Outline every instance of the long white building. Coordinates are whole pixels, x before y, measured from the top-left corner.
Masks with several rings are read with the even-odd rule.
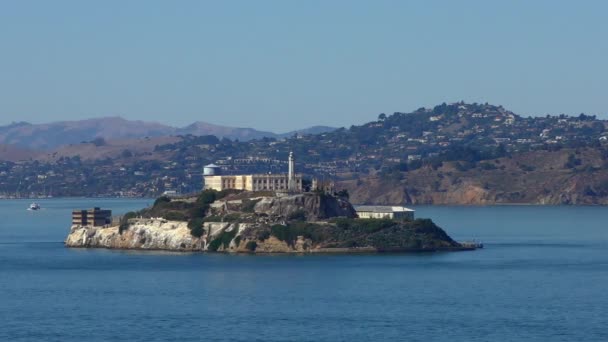
[[[413,220],[414,216],[415,210],[411,209],[401,206],[373,206],[361,205],[354,207],[357,214],[359,218],[372,219],[380,219],[384,218],[402,220]]]
[[[288,174],[256,174],[234,175],[221,175],[221,168],[213,164],[205,166],[203,174],[204,182],[204,189],[211,189],[219,191],[230,189],[253,191],[266,191],[291,192],[293,193],[302,192],[302,174],[295,174],[295,159],[293,153],[290,151],[289,159]]]

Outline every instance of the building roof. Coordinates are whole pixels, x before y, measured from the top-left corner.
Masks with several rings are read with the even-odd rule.
[[[209,164],[205,166],[203,167],[205,168],[220,168],[220,167],[214,164]]]
[[[382,213],[405,212],[413,212],[416,210],[411,209],[401,206],[374,206],[364,205],[360,205],[358,206],[354,206],[355,210],[358,212],[367,212]]]

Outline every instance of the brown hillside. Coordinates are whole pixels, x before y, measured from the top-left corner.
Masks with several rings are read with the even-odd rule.
[[[417,170],[396,175],[376,175],[341,182],[340,186],[348,189],[353,203],[380,204],[452,204],[456,205],[515,204],[519,203],[532,204],[608,204],[608,169],[600,153],[592,149],[578,150],[563,150],[554,152],[540,151],[523,153],[511,158],[503,158],[476,163],[473,167],[464,167],[462,162],[448,162],[435,169],[428,166]],[[568,164],[574,158],[575,163]]]

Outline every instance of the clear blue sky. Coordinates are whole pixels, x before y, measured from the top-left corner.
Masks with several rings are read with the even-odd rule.
[[[419,107],[460,100],[500,104],[522,115],[575,114],[582,112],[608,118],[608,1],[328,1],[154,1],[150,0],[90,1],[0,1],[0,125],[16,121],[44,122],[119,115],[129,119],[152,120],[180,126],[198,120],[227,125],[284,131],[318,124],[344,126],[374,120],[380,112],[410,111]]]

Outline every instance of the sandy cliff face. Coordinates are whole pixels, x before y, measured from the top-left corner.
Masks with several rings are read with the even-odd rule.
[[[65,242],[66,246],[71,247],[93,247],[123,249],[152,249],[165,250],[188,251],[203,250],[203,242],[200,238],[196,238],[191,235],[186,222],[169,221],[158,219],[146,219],[134,223],[130,225],[129,229],[119,234],[119,227],[112,227],[106,228],[73,226]]]
[[[283,253],[312,252],[312,241],[299,237],[295,244],[291,245],[272,236],[262,239],[257,238],[256,234],[249,231],[247,235],[242,233],[253,228],[251,224],[221,223],[204,223],[205,234],[199,238],[192,236],[186,222],[169,221],[156,219],[146,219],[133,224],[121,234],[118,227],[94,227],[72,226],[70,232],[65,241],[66,247],[89,248],[160,250],[202,252],[210,251],[210,242],[222,234],[236,232],[226,245],[221,245],[214,251],[223,252],[253,252],[247,243],[253,240],[256,244],[255,253]]]

